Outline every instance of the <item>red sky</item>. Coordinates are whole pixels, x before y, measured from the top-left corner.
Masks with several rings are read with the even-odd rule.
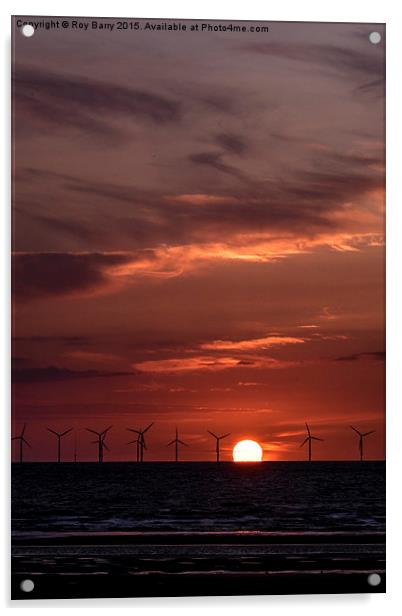
[[[176,424],[189,447],[182,450],[183,460],[213,459],[214,443],[205,430],[232,434],[222,445],[223,459],[230,459],[232,446],[241,438],[254,438],[264,446],[264,460],[304,459],[307,452],[300,448],[307,420],[314,434],[326,440],[313,448],[316,459],[354,459],[357,455],[357,438],[348,425],[377,432],[365,441],[366,458],[382,459],[384,451],[384,46],[368,43],[369,24],[274,24],[268,34],[202,33],[37,31],[31,39],[16,35],[13,55],[14,161],[14,413],[13,432],[27,422],[28,460],[53,460],[56,440],[45,428],[77,430],[80,459],[93,460],[97,451],[84,427],[102,429],[113,423],[106,459],[117,460],[135,456],[126,427],[143,427],[152,421],[146,459],[170,460],[173,453],[165,444],[173,438]],[[64,457],[71,460],[74,438],[65,437]]]

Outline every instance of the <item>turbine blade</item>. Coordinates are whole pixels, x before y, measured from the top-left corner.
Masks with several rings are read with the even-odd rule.
[[[219,437],[211,431],[209,430],[207,430],[208,433],[216,439],[220,438]]]
[[[26,423],[24,423],[21,434],[22,438],[23,437],[25,432],[26,427]]]
[[[219,437],[219,439],[223,439],[229,436],[231,433],[227,433]]]
[[[98,436],[100,436],[100,433],[95,431],[96,430],[88,429],[90,428],[86,428],[84,429]]]
[[[183,444],[181,445],[190,446],[188,444],[184,442],[179,439],[178,438],[178,443]]]
[[[367,436],[375,432],[375,430],[372,430],[368,432],[362,434],[363,437]]]
[[[54,430],[48,427],[47,426],[47,430],[57,436],[59,436],[59,434]]]
[[[166,445],[167,446],[169,446],[175,443],[177,441],[175,439],[173,440]]]
[[[313,436],[309,437],[314,440],[321,441],[325,440],[324,439],[317,437]]]
[[[109,447],[106,445],[107,444],[103,442],[103,447],[108,451],[110,451]]]
[[[308,425],[307,422],[305,422],[306,428],[309,435],[310,435],[310,430]]]
[[[350,428],[356,432],[360,437],[361,435],[361,434],[359,430],[351,425],[350,424]]]
[[[309,437],[306,437],[304,441],[300,444],[300,448],[301,447],[309,440]]]
[[[17,436],[13,437],[12,436],[11,440],[18,440],[23,437]]]
[[[73,430],[73,428],[69,428],[71,429],[68,429],[59,435],[62,437],[64,436]]]
[[[24,442],[27,446],[31,448],[31,446],[27,440],[23,437],[22,438],[22,442]]]
[[[154,424],[154,422],[151,423],[143,430],[142,431],[143,434],[149,430]]]
[[[135,429],[129,428],[127,428],[127,430],[137,434],[140,435],[141,433],[141,432]]]
[[[101,432],[100,435],[101,435],[105,436],[106,434],[113,426],[112,425],[110,426]]]

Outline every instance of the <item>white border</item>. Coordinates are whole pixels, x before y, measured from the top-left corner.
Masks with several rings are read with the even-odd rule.
[[[388,543],[387,570],[387,595],[355,595],[279,596],[222,598],[217,597],[164,599],[135,599],[10,602],[9,597],[9,572],[8,549],[3,551],[1,560],[0,585],[2,602],[6,609],[14,609],[17,613],[26,608],[42,611],[45,607],[92,614],[103,608],[135,609],[138,614],[164,611],[165,616],[177,616],[190,608],[194,616],[209,610],[215,613],[230,612],[230,616],[243,616],[245,610],[258,612],[269,609],[279,611],[286,616],[297,612],[298,616],[331,615],[343,610],[356,616],[378,616],[379,612],[390,614],[402,604],[398,589],[401,566],[401,534],[402,516],[400,490],[400,454],[396,435],[402,438],[402,402],[398,382],[402,376],[402,363],[397,361],[401,354],[402,341],[397,319],[401,320],[402,311],[401,276],[401,204],[398,199],[401,194],[402,89],[401,84],[402,32],[401,3],[391,0],[335,0],[329,1],[297,0],[281,0],[277,3],[252,0],[237,4],[222,0],[203,0],[198,4],[181,1],[155,1],[150,4],[115,0],[109,4],[87,0],[63,2],[6,0],[1,7],[2,48],[4,52],[1,105],[2,134],[7,136],[1,151],[3,162],[1,166],[5,188],[2,206],[0,278],[2,286],[1,329],[3,350],[0,369],[2,400],[2,435],[5,440],[2,449],[2,534],[8,547],[9,527],[9,373],[9,272],[10,222],[9,209],[10,191],[9,118],[10,14],[31,15],[123,16],[132,17],[235,19],[299,21],[322,21],[387,23],[387,358],[387,521]]]

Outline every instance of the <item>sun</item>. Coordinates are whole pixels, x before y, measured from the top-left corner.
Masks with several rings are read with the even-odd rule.
[[[256,441],[250,440],[243,440],[238,442],[237,442],[233,449],[233,458],[235,462],[262,462],[263,452],[262,447]]]

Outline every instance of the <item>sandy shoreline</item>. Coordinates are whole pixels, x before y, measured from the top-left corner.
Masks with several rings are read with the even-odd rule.
[[[22,537],[13,540],[12,576],[13,598],[31,599],[20,591],[19,583],[28,577],[35,581],[35,598],[56,598],[206,595],[385,592],[385,538],[384,533],[148,533],[66,533],[32,538]],[[381,585],[371,588],[367,583],[368,574],[376,572],[382,576]]]
[[[148,544],[171,545],[200,544],[313,544],[327,543],[366,544],[385,544],[385,534],[380,532],[250,532],[202,532],[198,533],[192,532],[187,533],[177,532],[94,532],[44,533],[35,535],[21,534],[13,536],[12,545],[46,546],[67,545],[95,545]]]

